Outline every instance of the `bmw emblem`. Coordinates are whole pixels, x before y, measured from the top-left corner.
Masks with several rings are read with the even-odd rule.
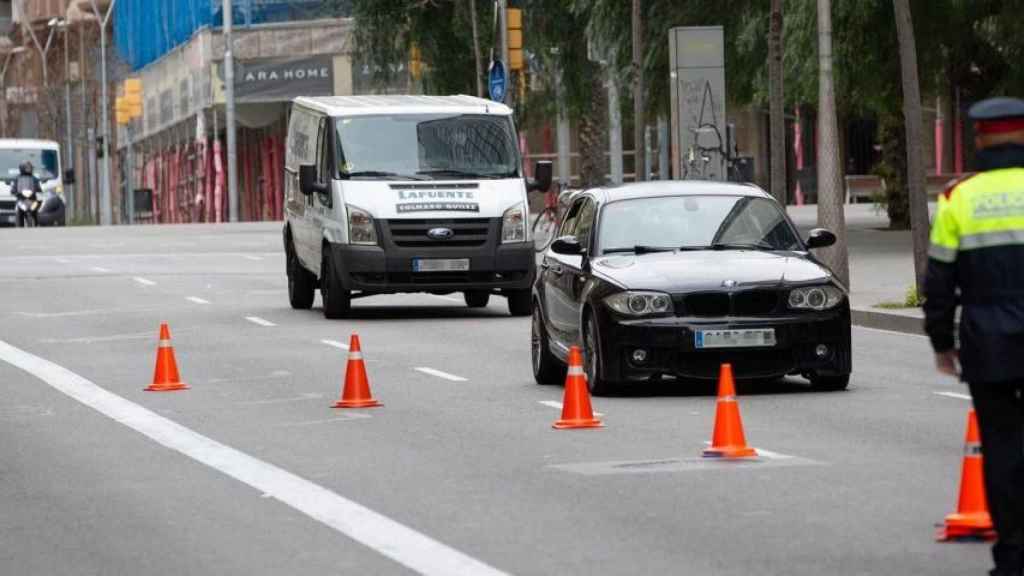
[[[726,280],[722,282],[722,286],[726,288],[734,288],[737,284],[738,283],[734,280]]]
[[[447,240],[452,238],[455,234],[454,230],[447,228],[432,228],[427,232],[427,236],[432,239],[437,240]]]

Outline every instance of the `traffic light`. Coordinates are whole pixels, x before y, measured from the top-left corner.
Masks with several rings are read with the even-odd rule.
[[[417,81],[421,78],[423,70],[423,63],[421,57],[421,51],[417,45],[413,44],[410,48],[409,65],[409,70],[413,80]]]
[[[128,114],[131,119],[141,117],[143,112],[142,95],[142,81],[137,78],[130,78],[125,80],[124,86],[125,102]]]
[[[523,70],[524,66],[523,43],[522,14],[522,10],[518,8],[506,8],[506,21],[508,45],[508,66],[510,70],[517,71]]]

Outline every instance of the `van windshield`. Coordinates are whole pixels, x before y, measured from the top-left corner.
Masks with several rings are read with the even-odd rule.
[[[520,176],[518,150],[511,119],[506,116],[433,114],[429,115],[398,115],[343,118],[336,121],[336,162],[339,178],[377,178],[454,179],[511,178]]]
[[[34,173],[40,180],[45,181],[55,178],[58,170],[58,151],[50,149],[0,149],[0,180],[11,180],[18,176],[20,165],[27,161],[33,165]]]

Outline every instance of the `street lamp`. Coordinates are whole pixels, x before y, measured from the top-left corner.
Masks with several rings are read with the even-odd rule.
[[[72,134],[72,128],[70,62],[69,44],[70,24],[68,19],[54,18],[47,24],[51,29],[51,37],[54,30],[62,31],[64,42],[64,89],[65,119],[64,124],[65,144],[64,167],[69,170],[74,170],[74,160]],[[68,183],[68,189],[65,195],[67,211],[73,218],[75,214],[74,190],[73,183]]]
[[[7,95],[6,76],[11,61],[15,55],[26,51],[25,46],[16,46],[5,51],[2,67],[0,67],[0,104],[2,104],[2,109],[0,109],[0,136],[7,137],[8,100]]]
[[[117,0],[76,0],[76,4],[81,9],[86,6],[91,8],[93,13],[99,22],[101,42],[101,135],[102,171],[100,197],[100,225],[110,225],[112,221],[111,188],[111,163],[109,150],[110,142],[109,97],[107,74],[107,39],[106,30]],[[106,9],[101,15],[101,6]]]

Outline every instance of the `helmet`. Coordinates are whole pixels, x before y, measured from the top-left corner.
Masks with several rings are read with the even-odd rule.
[[[21,175],[33,175],[33,166],[31,162],[27,161],[20,164],[19,168]]]

